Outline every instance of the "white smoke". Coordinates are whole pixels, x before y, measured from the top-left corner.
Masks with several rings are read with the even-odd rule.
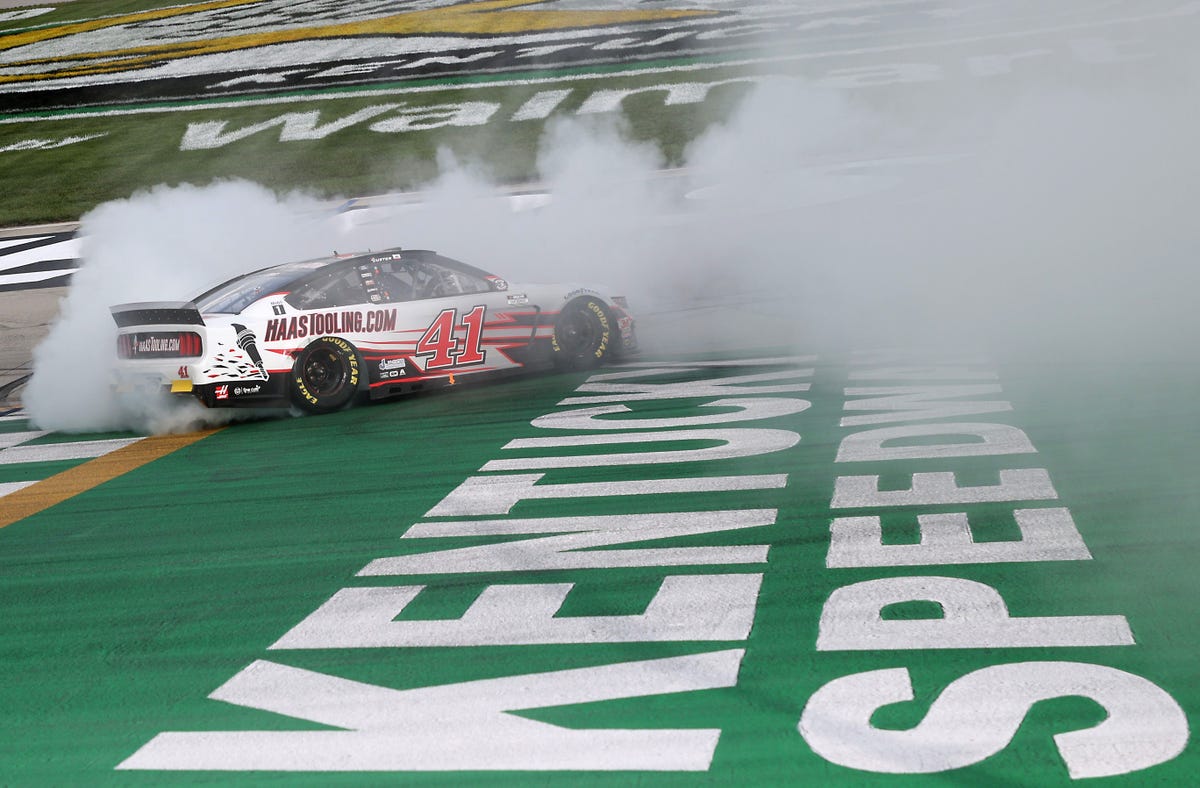
[[[263,187],[244,182],[225,182],[206,187],[159,187],[124,200],[106,203],[82,218],[83,265],[73,277],[70,289],[60,305],[60,313],[45,340],[33,350],[34,372],[22,398],[31,419],[41,427],[72,432],[89,432],[130,428],[154,432],[180,431],[228,417],[198,407],[179,409],[152,395],[116,397],[112,387],[117,331],[108,307],[126,302],[187,300],[212,285],[276,261],[325,255],[333,251],[338,234],[328,223],[314,222],[312,216],[322,208],[320,202],[297,194],[280,199]]]
[[[1200,329],[1194,308],[1200,229],[1193,217],[1200,193],[1199,114],[1192,112],[1196,58],[1167,58],[1072,77],[1052,61],[1043,69],[1023,63],[1021,73],[944,88],[896,85],[851,92],[796,78],[765,78],[726,119],[689,145],[682,170],[668,171],[656,145],[635,141],[623,122],[564,118],[546,126],[538,158],[540,186],[552,195],[548,203],[516,212],[478,167],[441,153],[438,178],[424,189],[422,204],[374,214],[370,224],[329,217],[328,206],[300,196],[282,198],[249,183],[159,189],[100,207],[84,219],[86,265],[75,278],[59,322],[38,350],[25,404],[38,424],[55,429],[96,430],[133,424],[106,392],[115,331],[106,307],[123,301],[187,299],[218,279],[268,264],[343,251],[398,245],[433,249],[519,281],[581,281],[608,284],[631,296],[648,349],[677,351],[786,345],[809,353],[900,342],[968,347],[1011,358],[1162,357],[1187,352]],[[905,102],[919,93],[919,110]]]

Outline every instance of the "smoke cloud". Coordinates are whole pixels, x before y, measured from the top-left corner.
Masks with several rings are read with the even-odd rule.
[[[244,182],[227,182],[205,187],[161,187],[98,207],[82,219],[83,263],[60,306],[60,314],[45,340],[34,349],[34,373],[22,396],[31,419],[40,426],[74,433],[126,429],[157,433],[188,430],[229,420],[229,413],[208,411],[195,402],[188,407],[148,393],[117,396],[112,387],[117,331],[108,307],[127,302],[188,300],[214,284],[277,261],[307,258],[331,253],[340,237],[335,227],[311,219],[321,211],[328,212],[319,201],[299,194],[280,198],[261,186]]]
[[[371,211],[369,222],[332,214],[327,204],[297,194],[282,198],[248,182],[158,189],[101,207],[84,218],[86,264],[75,278],[59,322],[35,354],[35,375],[26,393],[27,410],[44,427],[78,431],[116,428],[171,429],[195,420],[122,412],[108,393],[107,380],[115,333],[107,306],[124,301],[186,299],[225,277],[272,263],[344,251],[399,245],[437,250],[518,281],[592,282],[608,285],[630,296],[645,345],[652,353],[790,346],[798,352],[828,352],[896,344],[979,351],[1009,360],[1168,359],[1188,353],[1200,330],[1195,299],[1200,226],[1192,217],[1200,200],[1200,116],[1191,110],[1197,84],[1197,59],[1149,39],[1139,46],[1154,54],[1108,65],[1032,61],[1008,73],[943,84],[880,84],[854,89],[814,76],[763,78],[724,123],[712,126],[688,147],[682,169],[670,169],[656,145],[635,141],[621,120],[566,117],[548,125],[541,141],[537,173],[550,199],[502,200],[481,170],[442,151],[438,178],[423,189],[421,204]]]

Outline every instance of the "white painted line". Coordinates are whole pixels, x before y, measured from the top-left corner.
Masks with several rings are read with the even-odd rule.
[[[0,287],[17,284],[26,284],[40,282],[71,274],[79,270],[76,268],[64,268],[46,271],[17,274],[4,274],[0,273]]]
[[[82,255],[82,242],[80,238],[74,237],[60,242],[9,254],[0,255],[0,272],[11,270],[20,266],[42,262],[48,260],[72,260],[79,259]]]
[[[31,480],[28,481],[4,483],[0,483],[0,497],[2,497],[34,484],[40,480]]]
[[[0,452],[0,465],[82,459],[89,459],[101,456],[141,440],[143,438],[131,438],[28,446],[23,445],[5,449]]]
[[[24,431],[20,432],[0,433],[0,451],[46,435],[49,431]]]
[[[6,239],[0,240],[0,249],[6,248],[12,246],[19,245],[47,240],[48,236],[35,236],[33,237],[26,237],[11,239]]]

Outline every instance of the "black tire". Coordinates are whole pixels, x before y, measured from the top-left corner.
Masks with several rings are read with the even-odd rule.
[[[584,370],[594,368],[603,362],[613,349],[613,321],[605,305],[598,298],[584,297],[568,303],[561,312],[555,324],[554,334],[551,342],[552,358],[556,367],[565,370]]]
[[[362,365],[357,352],[353,345],[344,339],[326,336],[314,340],[296,358],[289,382],[290,395],[294,404],[302,410],[316,414],[333,412],[342,409],[352,402],[360,387]]]

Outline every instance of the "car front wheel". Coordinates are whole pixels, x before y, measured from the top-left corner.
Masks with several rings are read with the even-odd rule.
[[[598,298],[580,298],[567,304],[557,319],[551,345],[553,361],[558,368],[566,370],[585,370],[598,366],[611,351],[613,338],[613,322],[604,304]]]

